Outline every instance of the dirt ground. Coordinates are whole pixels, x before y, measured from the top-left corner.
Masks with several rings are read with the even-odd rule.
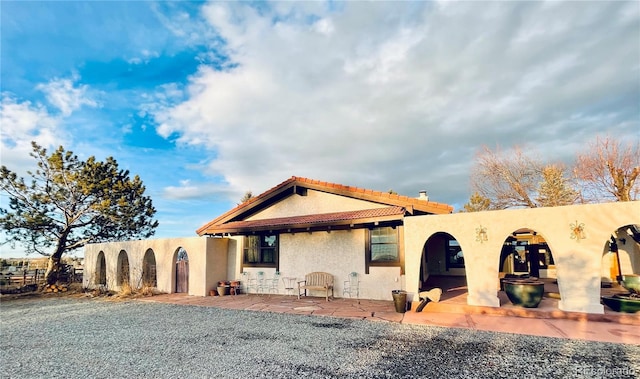
[[[159,293],[147,289],[143,289],[135,291],[128,289],[119,292],[96,289],[89,290],[82,287],[82,283],[65,284],[67,291],[47,292],[41,288],[35,290],[25,291],[17,293],[6,293],[0,294],[0,302],[22,299],[32,299],[41,298],[45,299],[52,298],[81,298],[85,297],[92,298],[98,297],[116,300],[121,300],[152,296]]]

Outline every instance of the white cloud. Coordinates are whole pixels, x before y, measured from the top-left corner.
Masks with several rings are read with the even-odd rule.
[[[3,93],[0,111],[1,129],[1,146],[2,164],[21,175],[34,166],[33,160],[29,155],[32,151],[31,142],[33,141],[48,149],[54,149],[61,145],[69,148],[72,137],[63,125],[72,113],[84,105],[95,107],[98,103],[91,99],[88,94],[89,87],[85,85],[74,85],[79,78],[75,77],[71,79],[54,79],[50,82],[37,85],[36,88],[44,92],[48,103],[60,112],[52,112],[45,104],[21,101],[9,92]]]
[[[239,194],[229,190],[229,188],[223,185],[208,183],[193,183],[189,180],[181,180],[179,186],[168,186],[163,189],[162,197],[166,199],[181,200],[196,199],[208,196],[209,195],[219,195],[221,194],[229,198],[233,196],[238,199],[241,199]]]
[[[319,20],[313,24],[313,29],[318,32],[320,33],[328,36],[332,34],[335,30],[333,23],[330,18],[324,18]]]
[[[140,51],[139,56],[127,59],[127,62],[131,64],[144,64],[148,63],[151,59],[157,58],[161,55],[156,51],[150,51],[146,49],[142,49],[144,50]]]
[[[410,195],[427,188],[433,200],[451,202],[469,195],[466,183],[475,150],[484,143],[490,146],[535,145],[549,160],[570,159],[575,150],[596,134],[615,131],[615,135],[637,137],[640,11],[624,3],[463,2],[459,3],[344,3],[339,11],[313,3],[279,3],[259,11],[244,3],[215,3],[203,7],[203,15],[226,42],[227,53],[236,67],[223,70],[202,66],[185,87],[186,100],[174,105],[151,109],[159,123],[158,132],[164,136],[178,134],[181,143],[203,145],[217,152],[208,172],[223,177],[235,191],[253,190],[256,194],[294,174],[381,190],[389,188]],[[172,190],[188,193],[192,187],[184,186]]]
[[[26,101],[21,102],[4,92],[0,106],[0,118],[2,127],[0,129],[2,164],[8,167],[19,174],[23,174],[27,168],[33,165],[32,158],[28,155],[32,151],[31,142],[35,141],[41,146],[49,148],[56,146],[64,141],[65,137],[59,126],[59,120],[49,114],[44,106]]]
[[[60,110],[62,116],[65,117],[70,115],[74,111],[85,105],[92,107],[97,107],[98,103],[89,97],[87,92],[89,87],[86,85],[75,86],[73,79],[61,79],[57,78],[45,84],[39,84],[36,88],[45,93],[48,102],[55,107]]]

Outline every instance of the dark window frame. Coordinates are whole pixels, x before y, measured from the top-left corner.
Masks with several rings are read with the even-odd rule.
[[[387,226],[383,225],[365,229],[365,274],[369,274],[369,267],[400,267],[401,271],[401,275],[404,275],[405,271],[404,242],[404,231],[402,225],[391,225]],[[374,261],[371,259],[372,255],[372,231],[378,228],[390,228],[396,231],[396,240],[398,259],[393,261]]]
[[[279,253],[280,233],[259,233],[244,236],[242,254],[242,267],[253,267],[274,268],[279,269]],[[249,262],[248,258],[249,248],[249,238],[258,238],[259,242],[257,247],[258,251],[257,250],[258,262]],[[268,236],[275,236],[275,242],[274,246],[263,246],[264,238]],[[268,250],[272,250],[273,258],[273,262],[265,262],[266,252]]]

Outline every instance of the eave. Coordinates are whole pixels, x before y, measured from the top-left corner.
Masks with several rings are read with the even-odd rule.
[[[382,205],[403,207],[408,215],[443,214],[452,213],[453,207],[449,205],[393,194],[333,183],[319,181],[294,176],[289,179],[257,196],[248,200],[199,228],[196,232],[198,235],[209,234],[205,231],[213,227],[231,222],[240,221],[249,217],[287,197],[295,194],[304,195],[308,189],[366,201]]]
[[[268,231],[269,232],[279,232],[292,233],[322,231],[343,230],[388,225],[401,225],[406,212],[402,207],[389,207],[365,210],[311,215],[278,218],[243,221],[237,221],[211,226],[199,235],[245,235]]]

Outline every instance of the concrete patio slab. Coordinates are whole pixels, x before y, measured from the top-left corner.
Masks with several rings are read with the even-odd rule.
[[[139,300],[184,305],[207,306],[230,309],[331,317],[434,326],[551,337],[640,345],[640,314],[627,314],[608,311],[600,315],[565,312],[558,310],[553,299],[548,299],[541,308],[527,309],[504,305],[499,308],[468,306],[462,302],[465,296],[458,296],[448,301],[437,303],[429,303],[421,313],[415,312],[418,303],[412,304],[411,310],[404,313],[395,312],[394,301],[345,299],[335,299],[326,303],[325,298],[315,298],[307,297],[299,300],[295,297],[282,295],[263,296],[247,294],[233,296],[201,297],[182,294],[164,294],[145,298]]]

